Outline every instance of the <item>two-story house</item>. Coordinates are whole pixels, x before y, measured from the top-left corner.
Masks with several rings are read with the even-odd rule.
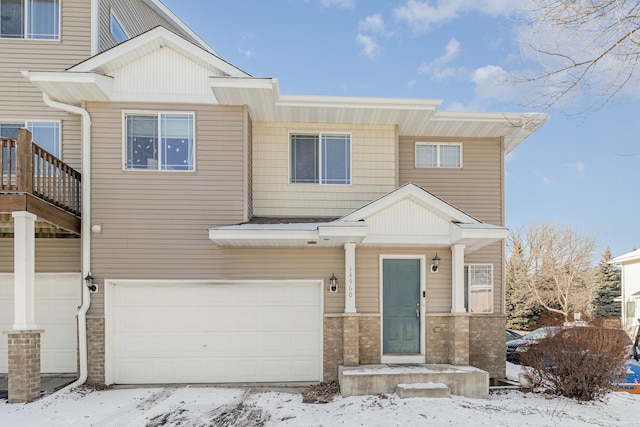
[[[89,57],[79,57],[53,71],[26,65],[19,84],[41,98],[61,125],[60,150],[52,154],[80,171],[78,228],[70,230],[32,210],[2,201],[16,192],[0,196],[5,225],[2,268],[9,278],[2,291],[13,286],[14,332],[42,330],[42,361],[55,352],[44,345],[50,326],[36,319],[63,291],[53,274],[69,274],[70,293],[80,300],[80,311],[54,317],[78,322],[80,380],[109,384],[148,383],[317,381],[338,378],[338,366],[435,363],[477,367],[498,378],[505,374],[504,329],[504,157],[543,123],[545,115],[441,112],[438,100],[296,96],[280,95],[277,79],[253,77],[225,61],[185,28],[161,25]],[[126,9],[114,14],[127,35]],[[52,298],[38,303],[39,286]],[[42,173],[32,172],[32,181],[39,184]],[[76,334],[75,324],[63,327]],[[68,356],[76,350],[66,345]]]

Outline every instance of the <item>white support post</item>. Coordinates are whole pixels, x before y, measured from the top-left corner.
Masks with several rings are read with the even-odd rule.
[[[345,313],[356,313],[355,294],[356,290],[355,257],[355,253],[356,243],[347,243],[344,245],[345,253]]]
[[[465,244],[455,244],[451,246],[452,256],[452,313],[466,313],[464,289],[464,256]]]
[[[37,329],[35,322],[35,226],[36,216],[26,211],[12,212],[14,223],[14,321],[13,330],[33,330]]]

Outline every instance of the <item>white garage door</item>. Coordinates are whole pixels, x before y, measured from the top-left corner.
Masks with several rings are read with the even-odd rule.
[[[41,337],[41,373],[75,373],[77,369],[77,324],[76,317],[81,300],[81,277],[79,273],[50,274],[38,273],[35,278],[35,321],[38,328],[45,330]],[[0,374],[8,372],[7,335],[1,331],[12,329],[14,321],[14,289],[13,274],[0,274]]]
[[[107,379],[111,377],[109,370],[113,369],[113,382],[122,384],[308,381],[322,380],[321,335],[321,287],[319,282],[239,283],[116,283],[108,285],[107,313],[108,341],[108,355],[112,355],[112,367],[107,365]]]

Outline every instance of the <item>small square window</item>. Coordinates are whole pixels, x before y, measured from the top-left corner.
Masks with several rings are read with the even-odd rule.
[[[290,134],[290,183],[332,184],[347,185],[351,183],[351,138],[350,134],[334,133],[316,133],[312,134]]]
[[[415,143],[415,168],[462,168],[462,144],[458,143]]]
[[[194,141],[194,113],[160,113],[158,114],[125,114],[126,156],[125,168],[134,170],[189,171],[195,170]]]

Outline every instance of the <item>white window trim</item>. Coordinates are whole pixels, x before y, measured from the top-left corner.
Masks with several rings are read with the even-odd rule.
[[[24,5],[24,10],[23,37],[1,37],[0,35],[0,40],[34,40],[41,41],[56,42],[61,40],[62,26],[62,0],[57,0],[58,8],[58,21],[57,25],[58,31],[56,38],[47,38],[29,37],[28,25],[29,19],[28,12],[29,4],[29,0],[25,0]]]
[[[472,312],[470,307],[471,295],[471,286],[469,282],[468,284],[469,273],[467,273],[467,281],[465,281],[465,285],[467,289],[467,305],[466,309],[468,313],[479,315],[483,315],[492,314],[495,312],[494,295],[494,265],[491,263],[465,263],[463,266],[467,268],[471,266],[490,266],[491,270],[491,274],[490,275],[491,281],[490,285],[487,285],[475,287],[475,289],[480,289],[484,290],[489,288],[490,292],[491,310],[487,312]]]
[[[317,186],[318,185],[326,186],[347,187],[353,185],[353,137],[352,132],[334,131],[307,131],[289,131],[287,141],[288,160],[287,164],[288,169],[287,180],[288,184],[296,186],[307,185]],[[344,135],[349,135],[349,183],[347,184],[330,183],[326,184],[322,183],[323,176],[322,173],[322,136],[327,134]],[[318,183],[294,183],[291,179],[291,135],[300,135],[319,136],[318,168],[319,167]]]
[[[422,168],[429,169],[439,168],[446,169],[463,169],[463,143],[448,143],[434,142],[416,141],[414,147],[414,167],[422,169]],[[446,166],[441,166],[440,153],[440,146],[460,146],[460,166],[456,167]],[[418,165],[417,147],[420,146],[426,146],[424,145],[436,146],[436,166],[422,166]]]
[[[146,173],[191,173],[196,172],[197,155],[196,150],[197,143],[196,138],[197,133],[196,128],[197,119],[195,111],[147,110],[123,110],[122,115],[122,170],[129,173],[135,172]],[[163,114],[171,115],[170,114],[192,115],[194,124],[193,135],[193,168],[190,170],[164,170],[160,168],[161,164],[160,159],[158,162],[158,168],[154,169],[135,169],[127,168],[127,150],[126,119],[127,115],[155,115],[159,117]],[[160,120],[158,120],[158,126],[161,126]],[[160,145],[157,150],[160,154]],[[159,132],[160,138],[162,134]]]
[[[110,17],[109,24],[110,32],[112,36],[117,43],[121,43],[125,41],[130,39],[130,35],[129,34],[122,23],[122,21],[118,16],[116,12],[112,9],[110,9]],[[115,36],[113,30],[113,20],[115,20],[124,34],[125,34],[125,40],[121,41],[118,40]]]
[[[58,127],[58,153],[49,153],[62,160],[62,124],[61,120],[50,120],[30,119],[26,120],[14,119],[0,119],[0,124],[17,124],[23,127],[28,129],[28,124],[36,122],[37,123],[57,123]],[[38,145],[38,141],[32,141]]]

